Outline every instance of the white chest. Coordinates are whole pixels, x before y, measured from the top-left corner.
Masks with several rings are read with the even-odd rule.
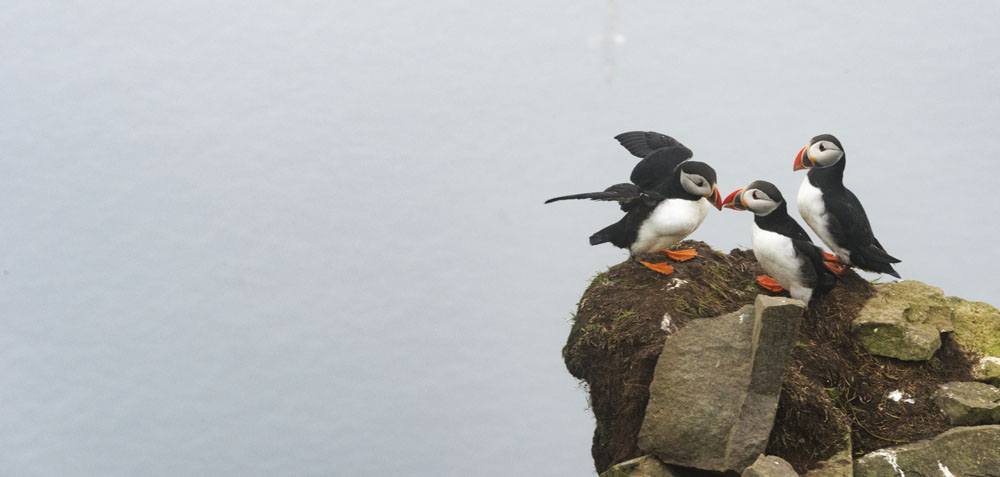
[[[847,263],[848,253],[836,244],[830,231],[828,217],[821,190],[810,183],[807,176],[800,187],[797,198],[798,210],[803,219],[816,234],[841,260]]]
[[[812,289],[802,281],[801,270],[803,259],[798,256],[790,238],[780,234],[762,229],[754,222],[752,232],[752,243],[754,254],[762,269],[790,292],[793,297],[807,302],[811,296]]]
[[[692,233],[702,223],[711,205],[703,198],[696,201],[680,199],[668,199],[661,202],[639,228],[637,239],[631,248],[632,253],[637,254],[653,252],[667,248],[682,240]]]

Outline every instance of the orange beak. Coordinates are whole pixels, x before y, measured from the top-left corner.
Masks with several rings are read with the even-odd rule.
[[[713,186],[713,199],[714,205],[717,209],[721,211],[723,207],[723,202],[721,199],[721,195],[719,191],[717,186]]]
[[[801,148],[797,155],[793,164],[793,171],[797,171],[808,168],[812,166],[811,162],[808,157],[806,152],[809,146],[808,145]]]
[[[742,192],[745,190],[742,188],[735,191],[728,195],[723,203],[723,207],[738,210],[744,210],[746,209],[742,201]]]

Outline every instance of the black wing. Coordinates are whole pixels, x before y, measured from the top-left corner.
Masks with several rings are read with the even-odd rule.
[[[586,199],[604,201],[618,201],[622,210],[627,212],[631,210],[639,204],[644,204],[654,206],[664,199],[664,197],[654,192],[648,191],[644,191],[637,185],[630,183],[621,183],[609,187],[601,192],[594,192],[568,195],[553,198],[545,201],[546,204],[562,200],[581,199]]]
[[[651,190],[667,178],[671,177],[676,166],[682,162],[693,157],[692,151],[671,137],[655,132],[629,131],[618,135],[614,138],[634,156],[644,158],[634,168],[629,179],[643,189]]]
[[[615,139],[633,155],[640,158],[646,158],[649,154],[655,150],[663,148],[674,148],[686,150],[688,159],[692,156],[691,151],[678,141],[669,136],[655,132],[649,131],[628,131],[615,136]]]
[[[603,243],[610,242],[614,245],[620,248],[629,249],[632,244],[637,238],[639,230],[642,224],[655,208],[655,205],[650,205],[641,201],[635,204],[635,206],[628,210],[625,216],[617,222],[606,227],[596,232],[590,236],[589,241],[591,245],[597,245]]]
[[[836,282],[836,277],[826,266],[823,259],[822,251],[809,240],[792,239],[793,246],[800,256],[806,257],[800,271],[804,283],[817,291],[824,292],[832,289]]]
[[[900,277],[891,265],[901,261],[888,254],[874,236],[868,217],[862,205],[855,195],[846,188],[841,192],[834,193],[824,199],[828,214],[828,227],[836,243],[849,251],[852,264],[864,270],[881,273],[886,273]]]

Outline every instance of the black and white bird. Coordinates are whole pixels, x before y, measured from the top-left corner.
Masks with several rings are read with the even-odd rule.
[[[724,207],[739,210],[749,210],[755,214],[752,232],[752,245],[754,254],[761,267],[768,275],[757,276],[757,282],[763,287],[775,293],[786,289],[792,297],[808,304],[816,291],[825,292],[835,285],[836,277],[824,261],[822,252],[812,241],[804,229],[788,214],[787,205],[779,189],[770,182],[757,180],[744,188],[732,192],[724,201]]]
[[[815,137],[797,153],[792,170],[810,169],[800,188],[797,199],[800,214],[809,226],[831,250],[840,263],[871,272],[884,273],[900,278],[892,264],[901,262],[889,254],[874,236],[867,214],[857,197],[843,185],[843,181],[846,159],[844,148],[837,138],[826,133]],[[827,255],[826,260],[833,261],[834,257]]]
[[[643,159],[632,170],[630,182],[613,185],[601,192],[583,193],[548,199],[546,203],[570,199],[586,199],[618,202],[625,215],[622,219],[590,236],[590,245],[609,242],[618,247],[628,249],[632,257],[662,250],[671,259],[679,261],[688,260],[698,255],[694,249],[670,251],[670,247],[681,241],[699,227],[712,205],[721,210],[722,205],[715,171],[708,164],[690,160],[693,155],[690,149],[669,136],[654,132],[630,131],[614,137],[632,154]],[[639,262],[660,273],[669,274],[674,270],[668,263]]]

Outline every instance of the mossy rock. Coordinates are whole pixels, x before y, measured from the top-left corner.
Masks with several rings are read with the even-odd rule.
[[[1000,386],[1000,357],[994,356],[982,356],[974,366],[972,373],[973,379],[991,384],[996,386]]]
[[[953,305],[940,289],[915,281],[906,281],[876,286],[877,294],[866,302],[853,323],[854,334],[869,352],[876,355],[911,361],[924,361],[930,359],[941,346],[940,332],[953,331]]]
[[[876,355],[911,361],[930,359],[941,346],[940,333],[951,332],[956,343],[967,353],[982,356],[1000,356],[1000,310],[986,303],[970,301],[955,297],[944,296],[942,289],[911,280],[893,283],[876,285],[877,294],[866,303],[853,323],[854,334],[868,351]]]
[[[963,349],[981,356],[1000,356],[1000,310],[986,303],[965,300],[955,297],[948,297],[953,310],[954,338]]]

